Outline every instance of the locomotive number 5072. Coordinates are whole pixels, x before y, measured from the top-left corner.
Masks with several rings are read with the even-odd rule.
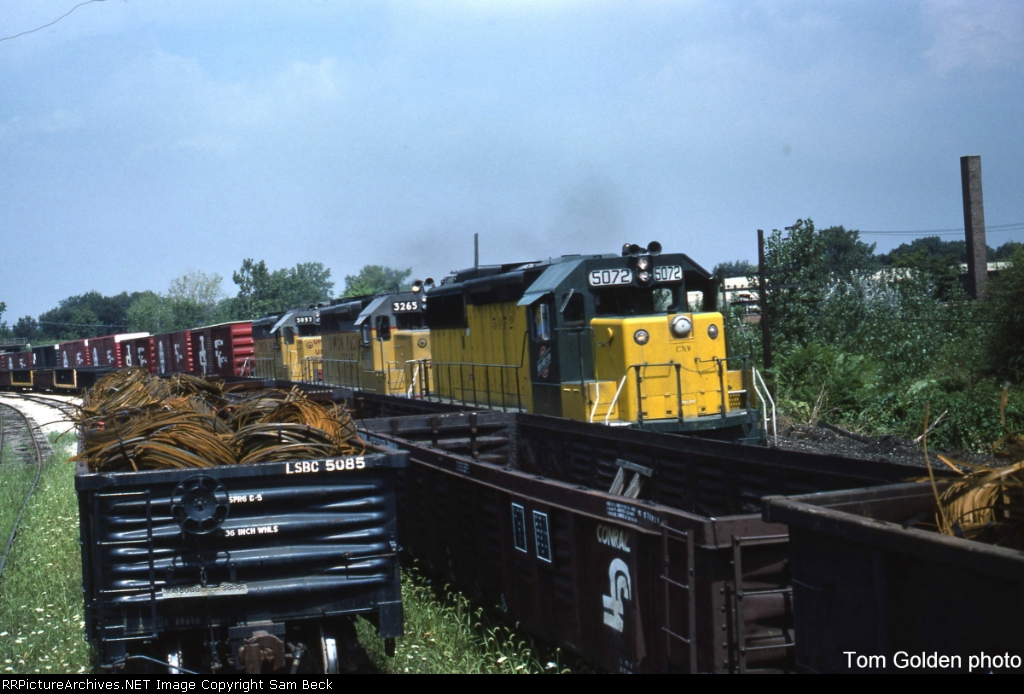
[[[625,268],[616,268],[614,269],[594,270],[589,273],[588,280],[590,286],[595,286],[627,285],[631,283],[633,278],[631,269]]]

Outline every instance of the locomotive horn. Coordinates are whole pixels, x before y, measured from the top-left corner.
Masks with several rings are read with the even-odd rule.
[[[631,257],[636,257],[642,254],[646,250],[635,244],[629,244],[628,247],[628,255]]]
[[[662,246],[658,241],[653,241],[649,243],[647,250],[651,256],[657,256],[661,254],[662,250]]]
[[[428,277],[423,283],[423,287],[426,289],[430,289],[434,287],[435,285],[433,278]]]

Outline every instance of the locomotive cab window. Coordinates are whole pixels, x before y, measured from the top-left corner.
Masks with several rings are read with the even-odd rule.
[[[679,311],[680,304],[679,297],[684,293],[681,285],[677,287],[658,287],[653,290],[655,311],[659,313],[675,313]]]
[[[409,313],[402,313],[394,315],[395,321],[396,329],[401,330],[411,330],[422,329],[426,327],[424,323],[424,314],[419,312],[413,312]]]
[[[377,336],[379,340],[386,341],[391,339],[391,329],[390,318],[387,316],[379,316],[376,321]]]
[[[542,342],[547,342],[551,340],[551,313],[550,306],[544,302],[537,302],[533,308],[533,336],[535,341]]]
[[[561,313],[563,324],[567,326],[576,326],[583,325],[585,321],[585,312],[584,295],[579,292],[572,291],[563,296]]]

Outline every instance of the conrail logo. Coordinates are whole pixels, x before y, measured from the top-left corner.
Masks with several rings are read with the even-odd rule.
[[[597,538],[600,543],[622,551],[628,553],[631,551],[628,543],[628,531],[600,524],[597,527]]]

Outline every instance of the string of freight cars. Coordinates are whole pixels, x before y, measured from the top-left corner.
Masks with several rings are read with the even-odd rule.
[[[225,392],[220,384],[181,374],[163,380],[140,368],[111,372],[87,392],[75,420],[81,431],[85,432],[82,450],[74,460],[86,461],[93,472],[202,467],[309,459],[360,454],[365,450],[349,414],[334,403],[326,405],[312,401],[297,388],[290,391],[268,390],[240,393]]]

